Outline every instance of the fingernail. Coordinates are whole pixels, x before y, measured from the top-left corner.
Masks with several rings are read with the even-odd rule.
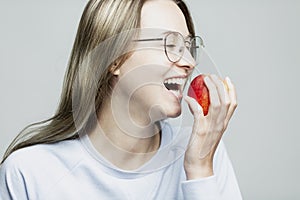
[[[231,81],[229,77],[226,77],[226,81],[231,84]]]

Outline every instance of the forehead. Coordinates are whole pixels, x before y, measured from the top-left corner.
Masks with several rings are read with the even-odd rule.
[[[141,14],[141,28],[157,28],[171,31],[175,31],[179,32],[184,36],[188,36],[189,34],[184,15],[180,9],[173,1],[169,0],[147,0],[143,6]]]

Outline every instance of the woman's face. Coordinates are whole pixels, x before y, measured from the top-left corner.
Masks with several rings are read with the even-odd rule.
[[[168,117],[178,117],[181,113],[181,107],[180,103],[182,98],[182,90],[187,77],[194,67],[194,61],[186,48],[182,59],[175,63],[169,61],[164,51],[164,41],[143,41],[137,43],[142,43],[147,45],[147,47],[153,45],[154,48],[143,48],[136,50],[128,60],[115,72],[118,76],[118,82],[116,85],[118,89],[118,98],[124,100],[124,105],[128,105],[131,117],[135,118],[142,117],[145,112],[152,122]],[[165,37],[164,31],[173,31],[181,33],[186,39],[189,34],[184,15],[178,6],[172,0],[149,0],[143,5],[141,16],[141,29],[152,28],[156,30],[152,35],[141,35],[139,39],[158,38],[157,30],[161,30],[160,36]],[[168,89],[166,87],[166,83],[175,86]]]

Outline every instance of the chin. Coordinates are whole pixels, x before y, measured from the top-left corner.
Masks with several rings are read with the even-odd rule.
[[[182,111],[181,112],[181,108],[176,108],[178,109],[173,109],[173,110],[167,113],[167,117],[170,118],[175,118],[180,116]]]

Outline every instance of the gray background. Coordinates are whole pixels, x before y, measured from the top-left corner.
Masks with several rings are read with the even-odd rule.
[[[237,88],[239,106],[225,135],[225,141],[235,169],[244,199],[259,200],[276,199],[293,200],[300,199],[299,182],[298,183],[300,164],[299,154],[300,150],[299,139],[298,117],[300,96],[299,91],[296,87],[300,85],[298,77],[300,65],[299,53],[300,47],[300,1],[294,0],[254,0],[242,1],[226,0],[222,1],[210,0],[187,0],[195,18],[199,33],[204,38],[206,47],[218,65],[224,75],[230,76]],[[54,112],[58,103],[64,74],[79,20],[86,1],[75,0],[37,1],[32,0],[22,1],[0,0],[0,89],[1,93],[0,104],[0,154],[2,155],[10,142],[22,128],[30,123],[50,117]]]

